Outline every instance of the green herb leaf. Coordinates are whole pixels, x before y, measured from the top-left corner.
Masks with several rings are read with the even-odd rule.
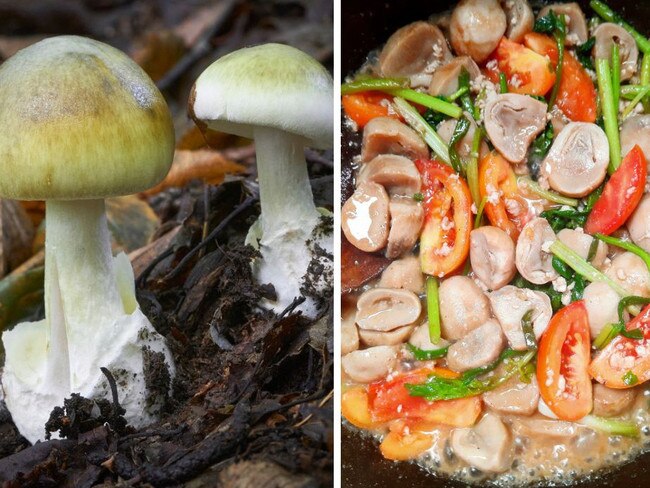
[[[529,309],[522,318],[521,323],[527,349],[531,351],[537,351],[537,343],[534,332],[533,325],[532,317],[533,311]]]
[[[576,53],[578,59],[585,68],[593,71],[595,69],[591,55],[591,52],[595,43],[595,37],[590,37],[586,42],[576,47],[575,53]]]
[[[507,77],[506,77],[505,73],[501,72],[499,74],[500,94],[504,94],[508,93]]]
[[[641,329],[637,328],[636,329],[626,330],[621,331],[621,335],[627,338],[635,340],[642,340],[644,337],[643,331]]]
[[[412,198],[417,202],[423,202],[424,200],[424,195],[421,193],[415,193]]]
[[[425,361],[430,360],[439,359],[446,356],[448,352],[449,347],[431,350],[423,350],[416,347],[409,343],[407,343],[407,347],[414,356],[416,360],[421,361]]]
[[[470,127],[470,123],[468,119],[463,117],[458,120],[449,143],[449,155],[452,166],[456,172],[463,176],[465,175],[465,166],[456,148],[457,143],[466,135]]]
[[[429,276],[426,282],[426,291],[427,309],[430,341],[434,344],[439,344],[441,337],[441,332],[440,315],[438,291],[438,282],[435,277]]]
[[[638,378],[632,371],[628,371],[622,378],[623,381],[626,385],[631,386],[636,385],[638,382]]]

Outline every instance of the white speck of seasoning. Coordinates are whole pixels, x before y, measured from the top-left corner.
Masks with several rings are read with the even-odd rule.
[[[399,404],[396,409],[397,413],[401,413],[403,408],[403,405],[401,404]]]

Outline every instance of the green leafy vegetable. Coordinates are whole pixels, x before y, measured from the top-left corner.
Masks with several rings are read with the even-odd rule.
[[[611,70],[612,91],[613,101],[614,106],[618,111],[619,104],[620,88],[621,65],[619,47],[615,41],[612,45],[611,56],[611,61],[612,65]]]
[[[467,182],[473,202],[476,204],[481,201],[479,186],[478,165],[479,153],[483,134],[483,130],[479,128],[475,131],[472,143],[472,149],[471,156],[467,165],[466,170]]]
[[[609,63],[608,59],[596,59],[596,71],[598,84],[600,103],[605,129],[609,144],[610,156],[610,162],[608,170],[611,175],[620,165],[621,161],[619,132],[618,125],[618,107],[614,105],[615,101]]]
[[[499,75],[500,93],[503,94],[508,93],[507,77],[506,77],[505,73],[501,72],[500,71]]]
[[[585,68],[593,71],[595,69],[592,58],[591,53],[595,43],[595,37],[590,37],[586,42],[576,47],[575,53],[578,59]]]
[[[530,351],[537,351],[538,348],[533,326],[532,316],[533,312],[532,310],[528,310],[522,318],[521,323],[526,345],[527,349]]]
[[[463,117],[458,120],[449,142],[449,155],[451,164],[455,171],[461,175],[465,176],[465,166],[456,148],[457,143],[466,135],[470,127],[470,123],[468,119]]]
[[[460,73],[458,83],[459,89],[466,88],[466,92],[460,96],[460,104],[464,111],[469,112],[476,121],[480,118],[480,113],[478,109],[475,105],[471,98],[470,93],[471,89],[470,84],[470,78],[469,73],[466,68],[462,67]]]
[[[547,190],[541,187],[539,183],[525,176],[523,176],[518,178],[518,182],[520,182],[531,191],[537,195],[551,202],[574,207],[577,207],[579,202],[577,199],[566,197],[551,190]]]
[[[424,200],[424,195],[421,193],[415,193],[412,198],[417,202],[423,202]]]
[[[341,95],[344,95],[373,90],[382,91],[386,91],[391,89],[404,88],[408,88],[409,82],[407,78],[380,78],[360,77],[352,81],[341,85]]]
[[[596,255],[598,249],[599,243],[598,239],[594,238],[593,238],[588,251],[587,260],[588,262],[592,262],[593,260]]]
[[[604,432],[611,435],[619,435],[629,437],[639,437],[639,429],[637,425],[632,422],[609,418],[605,418],[589,415],[579,421],[579,423],[587,427]]]
[[[584,227],[588,216],[596,202],[602,193],[605,184],[603,184],[581,201],[577,208],[555,208],[547,210],[541,213],[542,217],[546,218],[552,228],[556,233],[565,228],[572,229],[579,227]]]
[[[636,255],[642,259],[646,265],[650,272],[650,254],[640,247],[631,242],[610,236],[608,236],[598,233],[596,233],[594,237],[608,244],[613,245],[619,247]]]
[[[534,31],[547,34],[552,34],[555,40],[558,51],[558,61],[556,67],[556,80],[547,105],[551,107],[555,104],[562,76],[563,63],[564,57],[566,33],[566,23],[563,15],[557,15],[551,9],[547,15],[536,20],[534,26]]]
[[[429,335],[431,343],[438,344],[441,338],[441,332],[440,315],[438,291],[438,282],[435,277],[429,276],[426,283],[426,289],[427,309],[429,329]]]
[[[425,361],[430,360],[439,359],[446,356],[448,352],[448,347],[438,349],[430,350],[423,350],[416,347],[409,343],[407,343],[407,347],[411,353],[412,353],[416,360],[421,361]]]
[[[602,349],[613,340],[616,336],[621,335],[627,338],[635,340],[642,340],[644,336],[643,332],[639,329],[634,329],[628,330],[624,320],[624,311],[629,307],[637,305],[646,305],[650,303],[650,299],[638,296],[626,296],[619,301],[618,306],[618,322],[605,325],[592,344],[595,349]]]
[[[519,288],[524,288],[542,292],[546,294],[549,298],[554,312],[556,312],[564,306],[562,303],[562,294],[554,289],[551,284],[541,285],[534,284],[526,280],[519,275],[512,283],[515,286]]]
[[[409,88],[398,88],[396,89],[384,90],[388,93],[396,97],[399,97],[421,105],[427,108],[456,119],[462,115],[462,109],[458,106],[454,104],[437,97],[432,96]]]
[[[638,378],[632,371],[628,371],[623,377],[622,379],[625,384],[629,386],[633,386],[637,384],[638,382]]]
[[[527,161],[528,166],[534,179],[538,178],[542,162],[551,148],[554,136],[554,131],[551,123],[549,122],[543,132],[538,135],[531,145],[531,147]]]
[[[427,109],[422,116],[425,121],[433,128],[437,127],[440,123],[447,119],[445,115],[431,109]]]
[[[445,142],[430,125],[426,122],[415,108],[400,97],[394,97],[393,104],[395,109],[404,119],[408,125],[420,134],[420,135],[439,158],[444,162],[450,166],[450,162],[448,148]]]

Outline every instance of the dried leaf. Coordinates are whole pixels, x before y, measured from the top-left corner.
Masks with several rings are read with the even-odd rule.
[[[136,196],[126,196],[106,199],[106,211],[109,229],[112,235],[112,246],[114,253],[121,251],[128,253],[140,248],[150,243],[155,232],[160,225],[160,221],[155,213],[147,203]]]
[[[185,132],[177,143],[177,149],[190,150],[204,149],[209,148],[216,150],[248,145],[251,140],[234,135],[207,129],[204,133],[193,123]]]
[[[195,10],[193,14],[173,29],[174,34],[184,41],[186,46],[191,46],[195,45],[203,33],[212,27],[224,14],[226,7],[225,2],[218,2],[211,6]]]
[[[157,186],[145,192],[146,195],[152,195],[171,187],[181,187],[193,180],[198,179],[210,184],[217,184],[222,183],[226,174],[236,174],[245,172],[246,168],[242,165],[227,159],[217,152],[210,150],[203,149],[194,151],[184,150],[176,150],[171,169],[166,178]]]
[[[130,253],[129,258],[131,261],[134,272],[134,276],[137,278],[154,260],[171,246],[173,240],[181,229],[181,226],[179,225],[156,240],[145,246]]]
[[[4,276],[11,270],[15,268],[26,260],[32,253],[32,243],[34,236],[34,227],[28,215],[23,208],[17,201],[2,199],[0,202],[0,277]]]
[[[346,238],[342,236],[341,249],[341,286],[344,293],[359,287],[371,279],[379,275],[388,265],[391,261],[383,256],[365,252],[358,249],[350,243]]]
[[[145,37],[142,46],[133,53],[132,57],[154,81],[158,81],[180,60],[187,50],[183,39],[171,31],[165,30],[149,32]]]

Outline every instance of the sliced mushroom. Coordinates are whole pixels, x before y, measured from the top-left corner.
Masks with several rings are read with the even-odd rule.
[[[546,219],[539,217],[531,220],[523,228],[516,245],[516,256],[515,260],[516,266],[520,274],[527,280],[535,284],[544,284],[553,280],[559,276],[552,266],[552,255],[549,250],[549,246],[557,239],[551,227]]]
[[[615,42],[619,47],[619,53],[621,64],[621,80],[628,80],[636,73],[639,52],[636,42],[632,36],[622,27],[614,23],[605,22],[599,25],[594,32],[595,43],[592,51],[594,58],[611,60],[611,54],[612,48]]]
[[[599,282],[593,282],[586,287],[583,294],[583,297],[588,316],[591,334],[591,338],[596,338],[605,325],[618,322],[618,304],[620,300],[619,296],[610,286],[605,283]]]
[[[576,436],[581,428],[578,424],[571,422],[545,419],[537,417],[531,418],[520,417],[513,419],[512,423],[513,431],[519,435],[544,437],[556,439],[562,439],[564,442]]]
[[[485,404],[490,408],[498,412],[511,414],[524,415],[528,416],[534,414],[537,408],[540,395],[536,377],[533,375],[530,383],[524,383],[517,377],[512,378],[494,390],[484,393],[482,398]]]
[[[513,163],[520,163],[525,159],[529,145],[546,126],[546,119],[547,105],[544,103],[529,96],[512,93],[498,95],[486,104],[484,114],[484,124],[490,140],[498,151],[509,161]]]
[[[636,255],[630,252],[625,252],[616,256],[612,261],[611,265],[605,274],[618,283],[629,292],[634,295],[650,297],[650,274],[647,267],[642,259]]]
[[[429,93],[434,96],[445,96],[454,94],[459,88],[458,79],[463,68],[468,72],[470,81],[475,79],[482,74],[477,64],[469,56],[459,56],[451,60],[436,70],[433,74],[428,90]]]
[[[362,166],[357,177],[357,184],[369,181],[383,185],[390,196],[399,195],[412,197],[415,194],[420,192],[422,183],[420,174],[415,165],[411,160],[403,156],[388,154],[380,154],[367,163]]]
[[[357,301],[357,307],[356,322],[360,329],[374,330],[383,332],[414,323],[419,318],[421,311],[421,303],[419,297],[412,292],[404,290],[381,288],[374,288],[364,292]]]
[[[359,349],[359,335],[357,327],[355,323],[356,309],[352,307],[347,307],[347,309],[343,312],[341,322],[341,354],[344,355]]]
[[[508,285],[488,295],[492,310],[509,342],[511,348],[518,350],[523,350],[527,348],[522,327],[522,318],[528,311],[532,310],[533,329],[536,339],[539,339],[548,326],[553,312],[549,297],[543,292]]]
[[[466,113],[465,112],[465,117],[469,122],[469,127],[466,134],[457,142],[455,147],[462,158],[466,158],[470,156],[472,149],[473,139],[477,126],[472,116]],[[458,121],[454,119],[447,119],[439,124],[437,131],[439,136],[448,144],[449,144],[455,130]]]
[[[470,332],[485,323],[490,317],[490,307],[489,300],[473,280],[465,276],[452,276],[441,282],[439,290],[439,295],[442,335],[449,340],[457,340],[462,338]]]
[[[556,15],[565,15],[567,33],[565,43],[567,45],[577,45],[584,44],[588,39],[589,33],[585,16],[577,2],[570,3],[552,4],[541,9],[537,18],[545,17],[552,9]]]
[[[522,42],[524,35],[532,31],[534,24],[534,14],[527,0],[507,0],[502,4],[506,14],[507,24],[506,37],[515,42]]]
[[[562,229],[557,235],[558,239],[584,259],[586,260],[589,256],[589,252],[591,248],[594,238],[588,234],[584,233],[581,229]],[[601,267],[607,257],[608,249],[607,244],[601,241],[598,241],[595,253],[591,260],[591,264],[597,268]]]
[[[484,62],[494,50],[507,29],[506,15],[497,0],[461,0],[452,13],[450,25],[450,38],[452,46],[458,55],[468,55],[478,63]]]
[[[386,256],[392,259],[397,258],[412,250],[418,240],[424,220],[424,210],[422,205],[411,197],[405,197],[395,196],[390,199],[389,208],[391,222],[386,251]]]
[[[394,261],[383,271],[378,286],[384,288],[405,289],[415,293],[420,294],[424,292],[424,276],[421,270],[420,261],[417,256],[412,255]]]
[[[593,389],[593,402],[594,400],[593,414],[597,416],[606,417],[612,417],[622,415],[632,407],[636,397],[636,391],[633,389],[615,389],[609,388],[599,383],[595,383]]]
[[[429,325],[428,322],[424,322],[415,329],[408,342],[416,348],[426,351],[436,350],[447,347],[449,346],[449,342],[441,338],[437,344],[433,344],[430,339]]]
[[[488,473],[496,473],[506,471],[510,465],[510,433],[498,416],[487,412],[483,417],[474,427],[454,429],[451,435],[451,445],[456,455],[468,464]]]
[[[397,366],[399,346],[377,346],[366,349],[354,351],[345,355],[341,359],[341,367],[345,374],[352,380],[359,383],[368,383],[385,378]]]
[[[341,212],[341,224],[343,233],[350,243],[362,251],[373,252],[383,249],[388,242],[389,226],[389,198],[383,186],[370,182],[365,182],[359,186],[343,206]]]
[[[622,122],[620,132],[621,154],[624,157],[635,145],[639,145],[645,156],[650,172],[650,115],[635,115],[627,118]]]
[[[634,243],[642,248],[646,251],[650,252],[650,194],[644,195],[636,209],[627,222],[627,227],[631,238]]]
[[[408,77],[420,74],[430,74],[441,64],[452,57],[445,38],[443,34],[438,27],[428,22],[418,21],[405,26],[393,33],[382,50],[379,59],[379,67],[382,75],[388,77]]]
[[[413,160],[424,158],[428,158],[429,154],[428,148],[423,140],[414,130],[397,120],[387,117],[376,117],[366,124],[364,129],[361,156],[362,162],[369,162],[380,154],[388,154],[401,155]]]
[[[482,325],[472,331],[460,340],[450,346],[447,355],[447,364],[450,369],[459,372],[463,372],[475,368],[487,365],[496,360],[506,344],[506,341],[498,322],[491,318]]]
[[[601,184],[605,177],[609,160],[609,148],[607,137],[602,129],[595,124],[580,122],[571,122],[565,126],[554,141],[550,150],[543,162],[541,168],[543,175],[547,177],[550,187],[565,195],[576,197],[586,196]]]
[[[516,273],[515,260],[515,246],[511,238],[505,231],[493,226],[484,226],[473,230],[470,234],[470,262],[475,275],[489,290],[496,290],[508,284],[514,277]]]
[[[408,325],[386,332],[363,329],[359,329],[359,335],[362,342],[367,346],[398,345],[406,342],[411,335],[416,326],[412,325]]]

